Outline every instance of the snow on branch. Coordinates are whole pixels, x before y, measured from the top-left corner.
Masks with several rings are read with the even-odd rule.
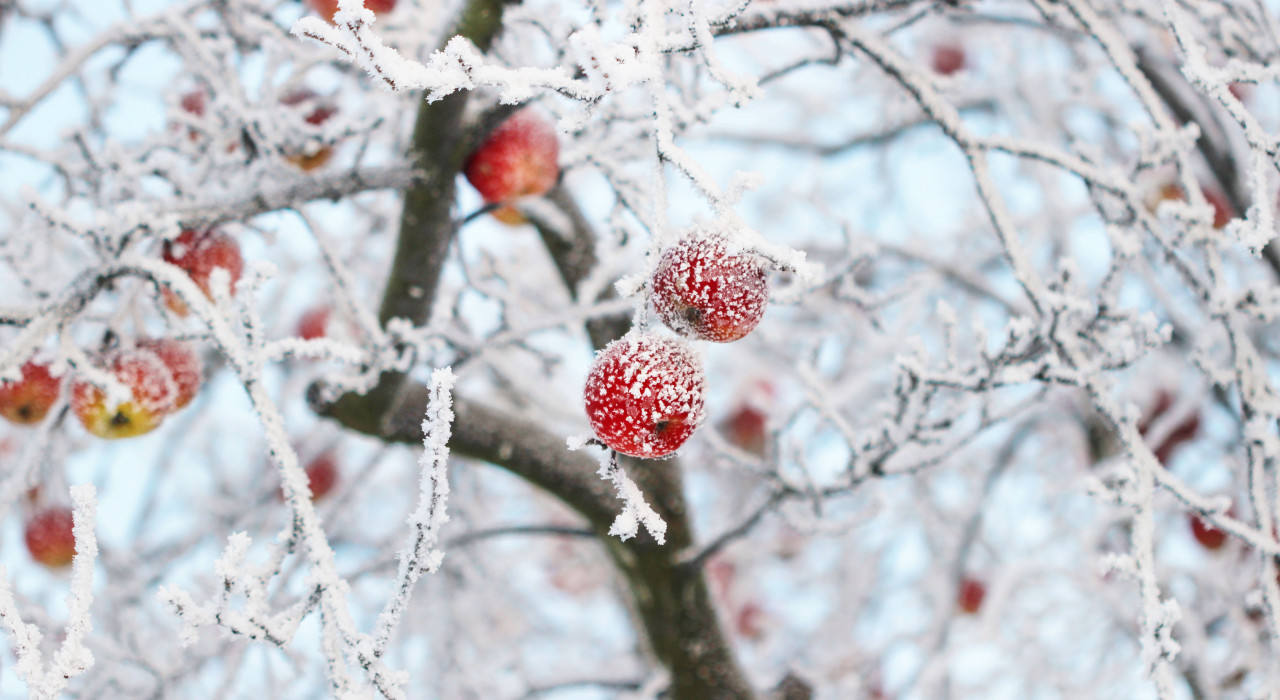
[[[92,629],[90,609],[93,599],[93,573],[98,553],[98,549],[94,527],[97,507],[96,490],[92,485],[78,485],[71,488],[73,511],[73,531],[76,552],[72,565],[65,637],[47,669],[42,662],[39,647],[42,636],[36,625],[23,622],[8,584],[6,571],[0,566],[0,624],[9,632],[18,662],[15,670],[27,683],[30,697],[40,699],[59,697],[71,679],[80,675],[94,664],[94,656],[83,642]]]
[[[447,466],[452,423],[454,418],[451,392],[456,378],[450,367],[433,370],[428,405],[425,418],[422,423],[424,450],[419,459],[421,470],[419,503],[408,519],[414,534],[414,540],[398,553],[398,570],[396,592],[379,616],[374,635],[374,654],[381,656],[412,594],[413,588],[423,571],[436,572],[445,554],[435,548],[443,525],[448,521],[447,502],[449,487]]]
[[[665,544],[665,535],[668,525],[646,500],[642,491],[626,474],[618,463],[618,452],[607,448],[601,456],[599,474],[602,478],[613,483],[617,489],[618,497],[624,501],[624,508],[617,516],[611,526],[608,534],[617,536],[624,541],[637,536],[641,523],[658,544]],[[571,438],[566,442],[570,450],[577,450],[589,444],[600,444],[593,439]]]

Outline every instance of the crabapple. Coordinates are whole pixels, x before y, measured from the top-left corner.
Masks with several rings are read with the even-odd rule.
[[[697,355],[683,342],[651,333],[632,333],[610,343],[598,354],[586,380],[584,395],[586,414],[597,437],[609,447],[626,455],[652,458],[670,454],[685,442],[703,418],[704,375]]]
[[[176,386],[175,408],[179,409],[188,405],[198,392],[203,379],[203,363],[199,355],[195,353],[189,344],[168,338],[142,340],[138,344],[138,348],[153,352],[165,365],[171,374]]]
[[[32,515],[25,523],[24,538],[27,549],[34,560],[51,568],[65,567],[71,563],[76,552],[73,530],[73,515],[71,510],[64,506],[51,506]]]
[[[758,324],[764,313],[768,297],[767,281],[764,269],[760,262],[750,255],[730,254],[724,241],[717,236],[688,236],[664,252],[653,275],[651,288],[654,305],[659,316],[668,327],[683,335],[715,342],[732,342],[745,336]]]
[[[243,270],[243,260],[239,245],[235,239],[217,229],[209,229],[201,231],[186,228],[175,240],[164,242],[162,256],[165,261],[184,270],[192,280],[209,297],[211,293],[211,277],[214,269],[221,268],[228,272],[232,291]],[[174,293],[166,288],[163,295],[166,305],[177,314],[184,316],[189,312],[186,304]]]
[[[312,500],[318,500],[332,491],[338,480],[338,469],[336,460],[332,452],[327,452],[315,458],[308,463],[305,469]]]
[[[764,412],[753,406],[745,403],[736,408],[719,426],[721,432],[729,443],[749,453],[759,456],[764,456],[766,443],[766,431],[767,417]]]
[[[954,43],[943,43],[932,48],[931,64],[934,72],[944,76],[954,75],[965,67],[966,59],[965,49],[961,45]]]
[[[334,15],[338,10],[339,0],[305,0],[308,7],[317,14],[332,24]],[[364,6],[379,16],[391,12],[397,4],[397,0],[365,0]]]
[[[1222,191],[1212,186],[1201,185],[1201,192],[1205,199],[1213,208],[1213,228],[1218,229],[1224,228],[1235,216],[1235,209]],[[1147,204],[1149,210],[1155,212],[1160,202],[1167,201],[1186,201],[1186,195],[1184,189],[1178,184],[1174,182],[1167,182],[1159,187],[1154,196],[1150,197]]]
[[[331,492],[337,483],[339,475],[336,458],[332,452],[326,452],[311,460],[306,466],[304,470],[308,480],[308,486],[311,493],[311,500],[316,501]],[[283,490],[278,488],[276,494],[277,500],[284,501]]]
[[[155,351],[144,348],[115,351],[106,358],[107,369],[129,392],[129,398],[115,406],[109,406],[107,394],[103,389],[87,381],[79,380],[73,385],[71,408],[89,433],[107,439],[116,439],[137,436],[153,430],[174,410],[180,393],[179,383],[166,363]]]
[[[19,424],[33,424],[42,420],[58,397],[61,380],[52,376],[47,365],[33,361],[28,361],[21,367],[21,378],[13,381],[0,381],[0,415],[12,422]]]
[[[201,117],[205,115],[207,98],[206,93],[201,89],[195,89],[182,95],[179,103],[182,110],[196,117]]]
[[[301,339],[312,340],[325,337],[331,311],[328,307],[318,306],[308,310],[300,317],[297,327],[297,334]]]
[[[1184,443],[1193,439],[1198,435],[1200,424],[1200,415],[1198,411],[1190,414],[1171,430],[1167,434],[1163,441],[1153,448],[1153,453],[1161,464],[1166,464],[1176,449]],[[1173,406],[1174,398],[1169,391],[1162,389],[1157,393],[1155,401],[1147,416],[1140,421],[1137,427],[1141,435],[1145,436],[1154,422],[1166,413]]]
[[[1223,547],[1226,543],[1228,537],[1227,533],[1215,527],[1195,513],[1190,513],[1189,517],[1190,525],[1193,536],[1205,549],[1215,551]],[[1227,513],[1232,516],[1232,511]]]
[[[302,121],[317,128],[338,112],[335,106],[322,102],[318,94],[306,87],[302,87],[289,91],[280,97],[279,103],[284,106],[293,108],[298,107],[311,107]],[[300,149],[286,153],[284,158],[305,172],[316,169],[326,164],[333,155],[333,147],[326,144],[311,143]]]
[[[510,204],[519,198],[544,194],[555,185],[559,177],[559,141],[553,125],[534,109],[526,107],[516,112],[491,132],[484,141],[469,157],[464,167],[465,177],[480,194],[486,204],[500,203],[504,205],[493,212],[494,217],[505,223],[515,226],[524,222],[524,217]]]
[[[986,587],[984,583],[974,578],[966,577],[961,580],[957,600],[960,609],[967,614],[975,614],[980,610],[986,594]]]

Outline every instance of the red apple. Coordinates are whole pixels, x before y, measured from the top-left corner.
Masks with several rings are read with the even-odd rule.
[[[1206,200],[1213,208],[1214,213],[1213,224],[1214,228],[1220,229],[1226,226],[1236,215],[1235,209],[1222,191],[1212,186],[1201,185],[1201,191]],[[1166,182],[1148,199],[1147,206],[1150,211],[1155,212],[1161,201],[1186,201],[1185,190],[1175,182]]]
[[[339,474],[335,456],[329,451],[312,460],[305,468],[312,500],[317,500],[330,493],[337,484]]]
[[[1198,434],[1201,419],[1198,410],[1189,415],[1169,432],[1161,443],[1154,448],[1153,452],[1161,464],[1166,464],[1173,454],[1181,445],[1194,439]],[[1138,429],[1141,435],[1145,436],[1152,424],[1172,407],[1174,400],[1173,396],[1168,390],[1160,389],[1157,394],[1154,404],[1147,414],[1138,424]]]
[[[488,135],[486,139],[469,157],[464,168],[465,177],[479,193],[487,204],[500,203],[506,205],[494,211],[494,216],[505,223],[516,225],[525,220],[511,204],[521,197],[542,195],[554,186],[559,177],[559,142],[553,124],[532,108],[524,108],[516,112]]]
[[[306,87],[301,87],[286,93],[278,99],[281,105],[292,108],[301,108],[309,110],[303,118],[304,122],[312,126],[319,127],[337,112],[337,108],[324,102],[318,94]],[[334,151],[330,145],[311,143],[309,148],[285,154],[285,158],[303,171],[310,171],[323,166],[331,159]]]
[[[1226,544],[1228,537],[1227,533],[1215,527],[1201,518],[1198,514],[1192,513],[1188,515],[1193,536],[1204,548],[1213,551],[1220,549]],[[1229,511],[1227,515],[1234,515],[1234,511]]]
[[[1234,208],[1221,190],[1213,187],[1202,187],[1202,193],[1206,200],[1213,208],[1214,214],[1213,223],[1214,229],[1223,229],[1235,216]]]
[[[175,408],[179,409],[188,405],[198,392],[203,379],[203,362],[189,344],[172,339],[163,338],[143,340],[138,343],[138,348],[153,352],[163,362],[170,372],[176,385],[177,393],[175,400]]]
[[[107,369],[130,391],[130,398],[113,407],[108,405],[106,393],[96,385],[79,379],[73,386],[71,408],[84,426],[91,434],[107,439],[116,439],[136,436],[149,432],[160,425],[164,418],[175,409],[180,390],[178,383],[163,359],[155,352],[142,348],[114,352],[106,358]]]
[[[720,430],[728,442],[741,449],[757,456],[765,455],[767,436],[767,417],[765,413],[754,406],[745,403],[738,406],[719,426]]]
[[[26,521],[24,535],[26,547],[34,560],[49,567],[58,568],[70,565],[75,554],[75,542],[73,532],[73,515],[71,509],[61,506],[53,506],[37,512]]]
[[[601,441],[618,452],[638,457],[660,457],[675,451],[687,440],[703,417],[704,377],[698,356],[683,342],[650,333],[632,333],[612,342],[598,354],[587,378],[584,391],[585,410],[594,432]]]
[[[965,49],[961,45],[954,43],[944,43],[935,46],[932,51],[932,67],[935,73],[945,76],[953,75],[965,67],[966,59]]]
[[[325,306],[317,306],[307,311],[300,317],[297,328],[297,334],[301,339],[312,340],[325,337],[331,310]]]
[[[305,0],[307,6],[318,15],[332,23],[334,15],[338,10],[339,0]],[[391,12],[397,4],[397,0],[365,0],[364,6],[379,16]]]
[[[180,99],[180,107],[186,112],[197,117],[201,117],[205,114],[207,98],[206,93],[201,89],[197,89],[183,94]]]
[[[175,240],[164,242],[162,256],[165,261],[184,270],[193,281],[208,297],[211,293],[211,277],[214,270],[220,268],[228,270],[232,292],[243,271],[243,259],[236,239],[216,229],[200,231],[186,228]],[[186,304],[176,295],[166,288],[163,295],[166,305],[177,314],[185,316],[188,312]]]
[[[966,577],[961,580],[958,595],[958,607],[967,614],[975,614],[980,610],[986,594],[986,587],[984,583],[974,578]]]
[[[763,266],[754,256],[729,253],[725,243],[718,236],[688,236],[663,253],[653,276],[651,286],[652,297],[657,314],[669,328],[689,337],[716,342],[732,342],[745,336],[758,324],[764,314],[768,299],[767,280]]]
[[[338,482],[339,474],[336,458],[332,452],[325,452],[311,460],[306,466],[304,470],[306,474],[312,501],[319,500],[331,492]],[[276,496],[278,500],[283,501],[284,495],[282,489],[277,489]]]
[[[21,378],[14,381],[0,381],[0,416],[16,424],[33,424],[43,420],[59,395],[60,379],[51,376],[48,365],[29,360],[21,368]]]

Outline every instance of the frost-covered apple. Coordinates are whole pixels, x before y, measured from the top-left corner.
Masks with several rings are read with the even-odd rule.
[[[333,453],[327,452],[318,456],[309,462],[305,469],[312,500],[317,500],[324,497],[333,490],[338,480],[338,467],[336,459]]]
[[[966,63],[966,53],[964,47],[956,43],[943,43],[932,48],[931,64],[934,72],[944,76],[951,76],[963,69]]]
[[[178,383],[165,361],[154,351],[141,347],[113,352],[106,358],[105,367],[129,392],[128,399],[116,405],[109,405],[107,393],[101,388],[85,380],[79,380],[72,386],[71,409],[89,433],[105,439],[116,439],[142,435],[156,428],[168,414],[175,410],[180,390]]]
[[[767,415],[757,407],[745,403],[738,406],[720,425],[720,429],[727,441],[737,447],[745,451],[758,456],[764,456],[766,445],[766,431]]]
[[[971,577],[965,577],[960,584],[957,601],[960,609],[967,614],[975,614],[980,610],[986,594],[986,587],[983,582]]]
[[[491,132],[486,139],[469,157],[464,167],[465,176],[487,204],[499,203],[505,205],[492,212],[495,217],[507,224],[516,225],[524,222],[524,217],[510,204],[519,198],[544,194],[554,186],[559,177],[559,140],[552,123],[535,110],[527,107],[518,111]]]
[[[33,361],[28,361],[21,368],[21,378],[13,381],[0,381],[0,416],[16,424],[33,424],[42,420],[58,397],[60,384],[60,380],[52,376],[47,365]]]
[[[339,0],[306,0],[306,5],[319,16],[332,23],[334,15],[338,10]],[[391,12],[397,6],[397,0],[365,0],[364,7],[372,11],[379,16]]]
[[[138,348],[153,352],[165,365],[170,372],[176,386],[175,409],[179,409],[188,405],[198,392],[203,379],[203,362],[189,344],[168,338],[142,340],[138,344]]]
[[[1225,545],[1228,538],[1227,533],[1206,521],[1197,514],[1193,513],[1189,515],[1190,526],[1194,539],[1207,549],[1213,551],[1220,549]],[[1234,511],[1227,514],[1234,515]]]
[[[333,452],[325,452],[310,461],[304,469],[313,501],[321,499],[333,490],[339,479],[339,471],[336,457]],[[277,487],[276,496],[277,500],[284,501],[283,490]]]
[[[320,126],[337,113],[337,108],[323,101],[318,94],[306,87],[302,87],[285,93],[278,101],[285,107],[309,110],[303,119],[304,123],[316,127]],[[312,142],[305,147],[285,154],[287,160],[303,171],[310,171],[321,167],[329,161],[333,154],[333,146]]]
[[[232,237],[215,228],[201,231],[186,228],[176,239],[163,243],[162,259],[184,270],[192,280],[208,297],[211,293],[211,278],[214,270],[219,268],[227,270],[232,292],[243,271],[243,260],[238,242]],[[163,295],[166,305],[177,314],[185,316],[189,311],[186,304],[174,293],[166,288]]]
[[[327,306],[317,306],[306,311],[299,319],[296,332],[299,337],[306,340],[318,339],[326,336],[328,323],[331,311]]]
[[[1199,410],[1188,415],[1168,432],[1160,443],[1153,448],[1154,455],[1161,464],[1166,464],[1180,446],[1192,440],[1198,435],[1201,421]],[[1148,412],[1146,417],[1139,421],[1137,427],[1141,435],[1145,436],[1155,422],[1172,408],[1175,396],[1170,392],[1162,389],[1157,394],[1153,405]]]
[[[658,315],[669,328],[685,336],[716,342],[732,342],[743,337],[756,327],[764,314],[768,298],[767,279],[763,265],[755,257],[744,254],[731,254],[723,240],[717,236],[692,235],[685,238],[663,253],[652,279],[652,299]]]
[[[64,506],[51,506],[36,513],[26,520],[24,531],[24,538],[27,549],[34,560],[49,567],[58,568],[70,565],[76,552],[73,531],[73,515],[71,510]]]
[[[703,418],[704,377],[699,357],[684,342],[650,333],[632,333],[609,344],[597,356],[588,375],[584,391],[585,409],[592,428],[599,439],[617,452],[638,457],[659,457],[675,451],[688,439]]]
[[[1201,192],[1205,199],[1213,208],[1213,226],[1217,229],[1223,229],[1235,216],[1235,209],[1222,191],[1215,187],[1207,185],[1201,185]],[[1186,195],[1184,190],[1178,183],[1170,181],[1163,184],[1159,187],[1153,196],[1148,197],[1147,206],[1150,211],[1155,212],[1162,201],[1186,201]]]

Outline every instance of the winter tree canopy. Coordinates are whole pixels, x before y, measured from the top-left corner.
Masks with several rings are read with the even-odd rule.
[[[0,696],[43,698],[332,698],[777,700],[923,698],[1264,698],[1280,687],[1280,338],[1280,250],[1273,244],[1280,187],[1280,4],[1272,0],[220,0],[0,0],[0,539]]]

